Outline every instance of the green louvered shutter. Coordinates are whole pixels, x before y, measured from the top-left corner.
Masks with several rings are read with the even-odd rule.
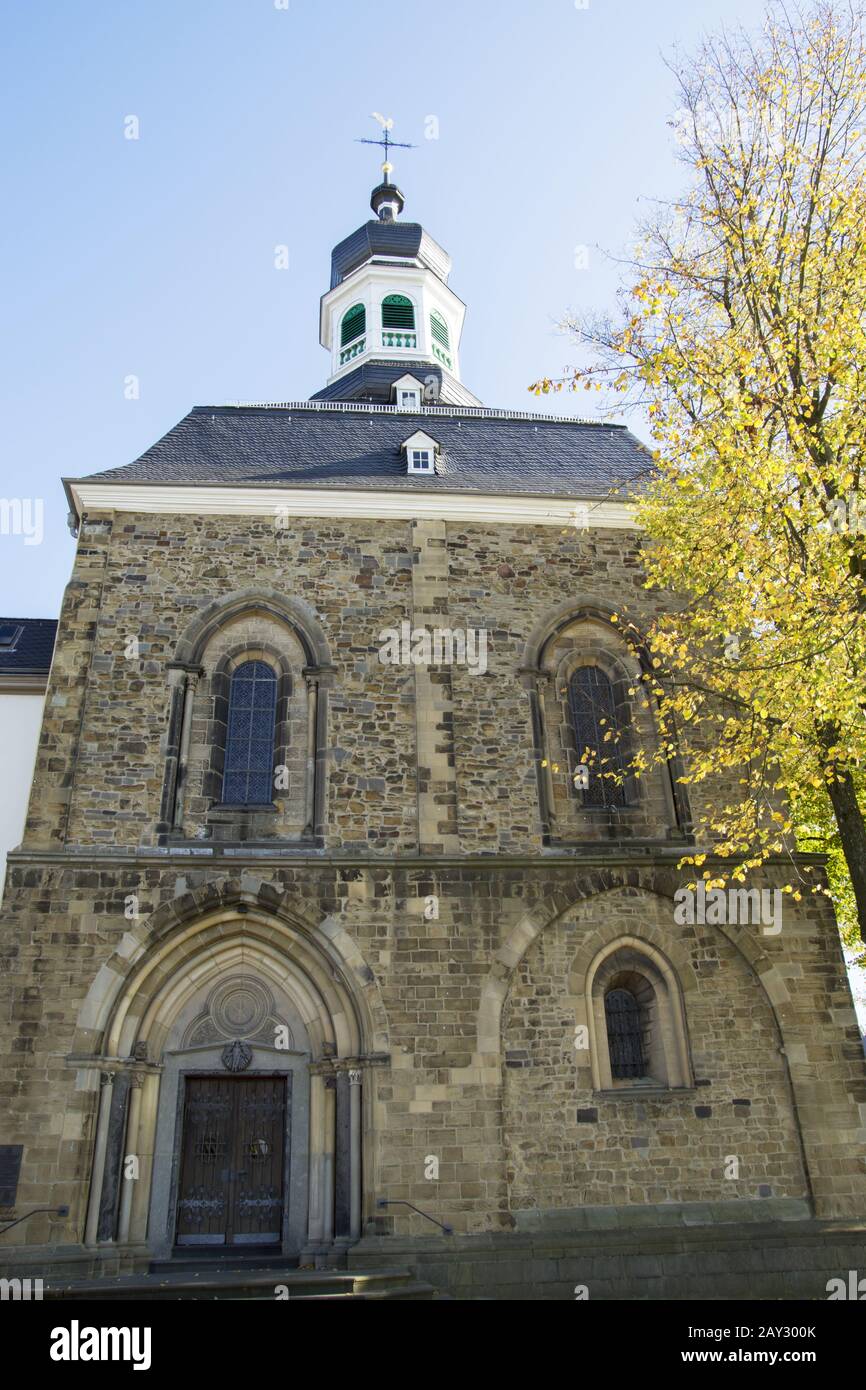
[[[366,312],[364,304],[357,304],[348,310],[342,319],[341,330],[341,348],[365,333],[366,323]]]
[[[433,339],[439,343],[444,349],[449,350],[449,335],[447,323],[436,311],[431,312],[431,331]]]
[[[410,300],[404,296],[395,294],[386,297],[382,303],[382,327],[386,329],[409,330],[415,330],[414,308]]]

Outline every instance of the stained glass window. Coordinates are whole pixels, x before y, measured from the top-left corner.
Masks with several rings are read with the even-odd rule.
[[[231,678],[222,801],[231,805],[254,805],[271,804],[273,797],[274,755],[277,678],[270,666],[261,661],[248,661],[238,666]]]
[[[640,1007],[636,998],[629,990],[620,988],[609,991],[605,998],[605,1011],[611,1071],[614,1079],[625,1079],[646,1076],[647,1066],[644,1050]]]
[[[625,764],[622,739],[615,736],[620,732],[612,683],[605,673],[596,666],[582,666],[573,673],[569,686],[569,693],[577,762],[588,767],[588,785],[582,792],[583,806],[602,808],[625,806],[625,787],[603,773],[622,773]],[[614,736],[605,742],[605,733],[610,733]]]

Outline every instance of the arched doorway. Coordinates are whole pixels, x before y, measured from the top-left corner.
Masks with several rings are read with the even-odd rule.
[[[150,1220],[151,1244],[162,1253],[170,1248],[267,1247],[298,1254],[307,1238],[311,1040],[290,988],[244,946],[220,955],[176,1018],[164,1045],[154,1152]]]
[[[85,1243],[145,1244],[156,1258],[196,1246],[269,1246],[288,1255],[324,1253],[359,1239],[366,1201],[372,1202],[373,1089],[363,1084],[369,1068],[387,1061],[384,1051],[370,1051],[371,1024],[365,996],[373,976],[339,932],[325,933],[255,903],[237,902],[185,922],[167,918],[157,931],[136,928],[141,946],[122,962],[125,974],[116,991],[92,993],[88,1009],[104,1021],[97,1076],[100,1086]]]

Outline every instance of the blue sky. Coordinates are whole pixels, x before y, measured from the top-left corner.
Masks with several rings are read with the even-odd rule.
[[[676,106],[675,83],[663,59],[677,45],[689,51],[705,30],[761,17],[757,0],[592,0],[584,9],[571,0],[406,0],[393,7],[362,0],[261,0],[43,0],[5,10],[0,109],[5,137],[0,257],[2,281],[3,497],[43,501],[44,540],[0,534],[0,611],[7,615],[56,616],[74,555],[60,479],[130,462],[196,404],[306,398],[326,380],[328,358],[317,342],[318,297],[327,288],[330,248],[367,218],[380,152],[353,141],[377,133],[372,110],[395,116],[395,137],[418,145],[394,159],[408,218],[420,220],[455,258],[451,285],[469,306],[461,353],[464,381],[488,406],[538,408],[525,388],[537,375],[560,373],[572,354],[555,323],[568,308],[611,306],[618,272],[598,249],[623,252],[645,199],[672,194],[683,180],[669,119]],[[594,402],[583,395],[550,402],[557,412],[590,413]],[[289,247],[289,270],[273,265],[277,245]],[[575,247],[589,247],[588,268],[575,269]],[[128,116],[138,117],[139,139],[123,138]],[[127,400],[123,383],[138,377],[140,399]]]

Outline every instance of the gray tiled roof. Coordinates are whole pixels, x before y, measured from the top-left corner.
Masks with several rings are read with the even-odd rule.
[[[335,288],[354,270],[373,256],[418,259],[446,283],[451,266],[451,260],[446,251],[427,234],[420,224],[394,221],[370,220],[338,244],[332,252],[331,289]]]
[[[428,360],[392,361],[375,359],[367,361],[312,395],[311,401],[362,401],[390,403],[394,383],[406,375],[414,376],[425,389],[424,401],[437,401],[441,404],[478,407],[482,404],[465,386],[440,365]]]
[[[88,476],[87,482],[196,485],[215,484],[269,487],[407,489],[601,498],[646,474],[651,455],[625,427],[509,412],[440,407],[409,413],[381,407],[296,403],[279,406],[197,407],[132,464]],[[445,466],[441,477],[408,477],[400,445],[419,428],[438,440]]]
[[[0,627],[11,626],[22,629],[12,649],[0,647],[0,676],[11,675],[49,674],[58,621],[51,619],[0,617]]]

